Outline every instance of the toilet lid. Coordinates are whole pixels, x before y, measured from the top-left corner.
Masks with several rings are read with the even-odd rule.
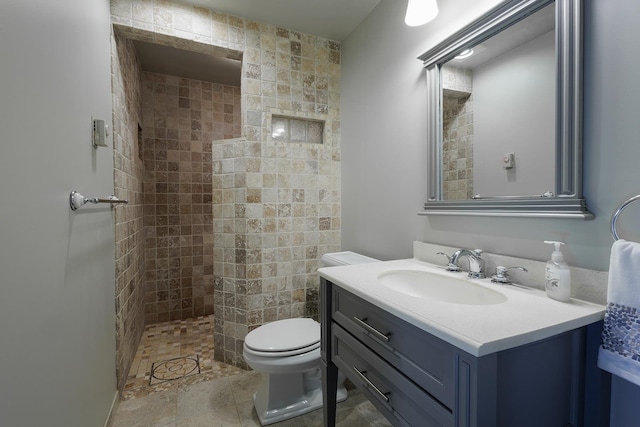
[[[245,345],[251,349],[262,352],[285,352],[308,347],[319,343],[320,339],[320,324],[312,319],[308,318],[296,318],[277,321],[263,325],[248,333],[245,339]]]

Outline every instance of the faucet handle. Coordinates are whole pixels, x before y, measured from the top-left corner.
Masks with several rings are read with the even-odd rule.
[[[481,249],[475,249],[471,251],[478,257],[479,259],[484,251]]]
[[[527,268],[521,267],[514,267],[496,266],[496,272],[491,278],[491,282],[495,283],[504,284],[510,284],[511,282],[510,278],[508,274],[508,270],[516,269],[524,272],[528,272]]]
[[[447,259],[447,263],[446,268],[445,266],[446,271],[454,272],[458,272],[461,271],[460,267],[453,263],[452,262],[452,257],[443,252],[437,252],[437,255],[442,255],[446,257]]]

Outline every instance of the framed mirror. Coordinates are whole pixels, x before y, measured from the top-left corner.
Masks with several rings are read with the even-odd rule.
[[[582,192],[582,0],[512,0],[506,2],[420,56],[426,70],[427,92],[428,163],[429,171],[428,198],[422,215],[471,215],[569,218],[592,219]]]

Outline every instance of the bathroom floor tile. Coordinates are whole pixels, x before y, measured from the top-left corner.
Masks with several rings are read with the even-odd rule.
[[[242,369],[213,360],[213,316],[202,316],[192,319],[171,321],[148,325],[146,326],[127,380],[122,397],[125,400],[187,385],[235,375],[244,372]],[[200,372],[182,376],[178,379],[162,380],[152,377],[152,368],[166,361],[175,360],[180,358],[197,358]],[[176,369],[175,364],[171,369]],[[183,366],[187,368],[188,363]]]
[[[167,381],[179,379],[192,375],[196,375],[201,373],[198,354],[191,357],[185,357],[173,358],[165,361],[155,362],[152,365],[150,383],[152,385]]]
[[[114,416],[112,427],[195,427],[199,426],[244,427],[261,427],[253,405],[252,396],[261,379],[261,374],[248,371],[226,378],[219,378],[193,384],[182,384],[176,388],[157,392],[144,396],[140,396],[121,402]],[[349,396],[347,400],[338,404],[336,424],[340,427],[390,427],[391,425],[357,389],[349,389]],[[323,411],[319,409],[307,414],[277,423],[273,427],[323,427]]]
[[[176,421],[177,407],[177,400],[178,394],[176,390],[169,390],[162,393],[152,394],[120,402],[111,427],[138,427],[157,426],[174,425]]]
[[[253,403],[253,394],[262,380],[262,374],[252,371],[247,371],[213,360],[213,319],[211,315],[183,321],[174,321],[150,325],[145,330],[121,400],[112,418],[110,427],[261,427]],[[392,426],[360,392],[347,382],[349,398],[337,406],[337,425],[343,427],[363,427],[368,426],[387,427]],[[186,362],[182,370],[181,360],[196,358],[200,363],[200,373],[190,373],[186,377],[150,384],[152,368],[168,361],[174,361],[166,369],[184,374],[194,364]],[[273,427],[321,427],[323,423],[323,411],[319,409],[310,413],[274,424]]]
[[[208,413],[217,412],[226,407],[235,405],[235,401],[231,389],[231,382],[230,378],[222,378],[196,384],[184,386],[179,389],[178,401],[177,405],[179,418],[186,418],[190,416]]]

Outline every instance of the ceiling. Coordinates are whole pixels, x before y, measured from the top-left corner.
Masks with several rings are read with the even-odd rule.
[[[204,54],[167,46],[133,40],[142,70],[150,72],[234,86],[241,86],[241,61]]]
[[[342,41],[357,27],[381,0],[185,0],[186,3],[205,7],[232,15],[241,17],[333,40]]]

